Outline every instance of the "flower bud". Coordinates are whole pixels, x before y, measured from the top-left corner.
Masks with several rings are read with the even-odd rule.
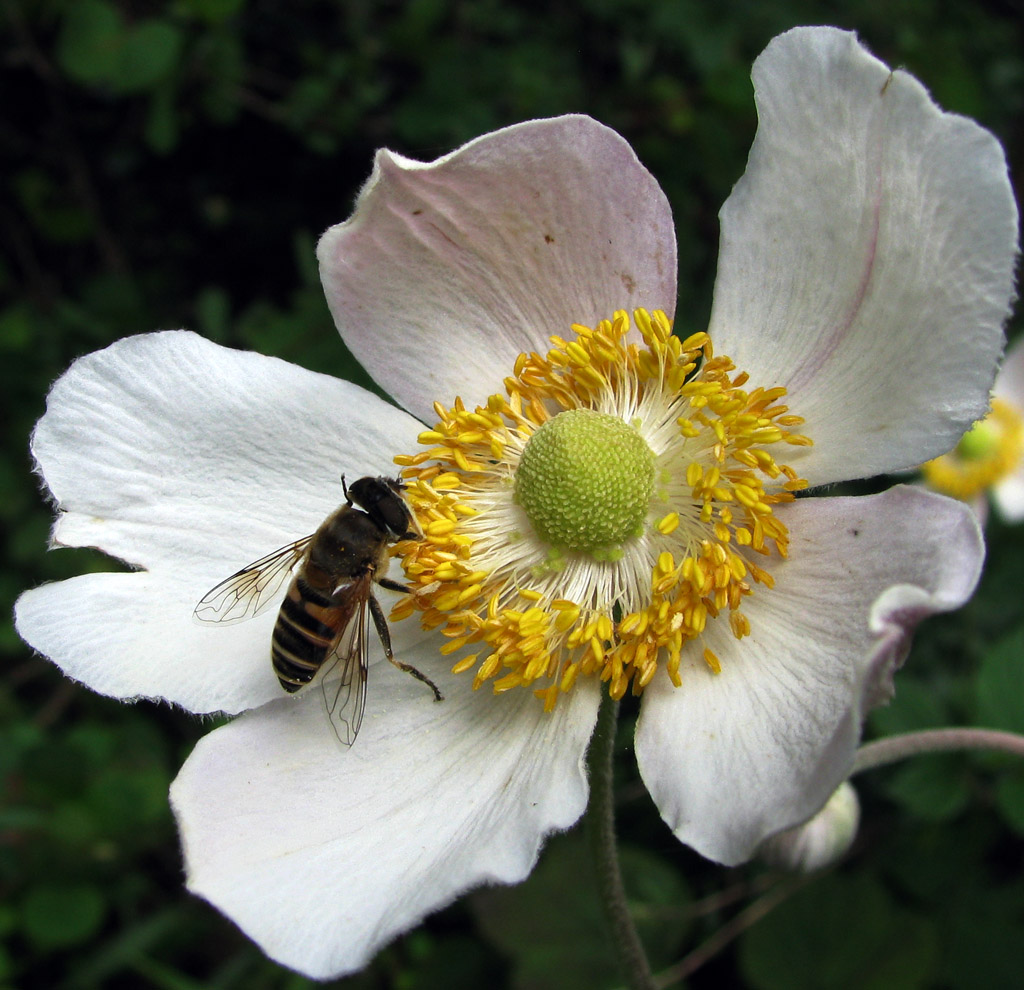
[[[758,853],[761,858],[773,865],[798,872],[808,873],[824,868],[839,860],[851,846],[858,829],[860,814],[859,803],[856,792],[848,781],[844,781],[832,795],[821,810],[806,822],[772,836],[763,842]]]

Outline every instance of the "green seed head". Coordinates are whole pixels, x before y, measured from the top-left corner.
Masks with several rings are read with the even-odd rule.
[[[991,418],[986,418],[975,423],[973,427],[962,437],[956,448],[956,452],[965,460],[980,460],[990,456],[998,451],[1001,439],[999,427]]]
[[[516,501],[523,507],[540,539],[554,546],[588,553],[599,559],[616,559],[618,549],[625,541],[640,534],[654,487],[655,457],[648,445],[634,428],[613,415],[580,409],[564,411],[542,425],[532,436],[523,451],[515,480]]]

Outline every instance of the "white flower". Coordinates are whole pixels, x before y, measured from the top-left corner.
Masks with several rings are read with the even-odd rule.
[[[525,878],[547,833],[575,823],[588,801],[584,762],[604,676],[615,693],[643,689],[635,746],[641,772],[663,816],[680,840],[724,864],[750,857],[764,837],[812,816],[847,775],[865,709],[885,698],[918,620],[961,604],[975,587],[983,553],[977,522],[962,504],[908,487],[865,498],[791,498],[795,490],[912,466],[947,449],[985,409],[1012,289],[1017,217],[999,143],[972,122],[939,111],[916,80],[873,59],[849,33],[810,27],[777,37],[753,67],[760,124],[746,173],[724,206],[718,281],[709,329],[683,342],[665,335],[675,296],[674,234],[666,198],[620,136],[584,116],[535,121],[492,133],[426,166],[382,151],[350,221],[327,232],[319,248],[326,294],[346,343],[407,414],[350,385],[179,332],[132,338],[78,361],[55,386],[32,448],[59,509],[54,543],[96,546],[140,568],[133,574],[93,574],[25,593],[17,608],[19,632],[73,677],[110,696],[164,698],[196,712],[251,710],[200,741],[172,788],[190,887],[228,914],[275,959],[317,978],[358,970],[384,943],[473,886]],[[225,629],[194,624],[191,610],[204,592],[242,565],[313,530],[339,500],[338,475],[386,474],[396,453],[412,478],[410,494],[428,538],[398,547],[417,596],[403,600],[392,628],[396,654],[438,682],[444,702],[386,662],[371,667],[367,716],[353,748],[339,748],[314,691],[283,699],[268,658],[273,612]],[[517,471],[541,425],[562,406],[587,410],[565,435],[538,442],[531,481]],[[587,497],[545,499],[583,443],[590,454],[571,469]],[[586,473],[590,458],[609,472],[612,495]]]
[[[926,484],[938,491],[970,503],[983,522],[987,514],[986,495],[990,496],[1006,521],[1015,523],[1024,520],[1024,342],[1020,341],[1006,352],[992,391],[991,407],[986,416],[972,426],[951,451],[923,465],[922,470]]]

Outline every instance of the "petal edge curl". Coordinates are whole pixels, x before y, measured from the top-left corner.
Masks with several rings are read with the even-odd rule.
[[[889,696],[893,673],[904,659],[913,627],[927,615],[958,608],[969,597],[979,577],[984,550],[979,524],[968,506],[907,485],[875,496],[800,500],[780,508],[792,537],[790,558],[773,569],[776,587],[757,590],[744,607],[751,624],[751,635],[737,642],[723,623],[709,624],[706,639],[721,661],[721,674],[712,675],[697,657],[682,669],[683,685],[677,689],[656,680],[646,690],[635,737],[640,772],[661,813],[679,839],[709,858],[732,866],[751,857],[764,838],[810,818],[848,774],[865,711]]]

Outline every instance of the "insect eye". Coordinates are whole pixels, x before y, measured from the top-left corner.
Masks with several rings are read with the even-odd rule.
[[[378,502],[377,509],[380,520],[384,523],[385,527],[399,539],[411,538],[417,535],[412,524],[412,518],[408,508],[397,496],[391,496]]]

